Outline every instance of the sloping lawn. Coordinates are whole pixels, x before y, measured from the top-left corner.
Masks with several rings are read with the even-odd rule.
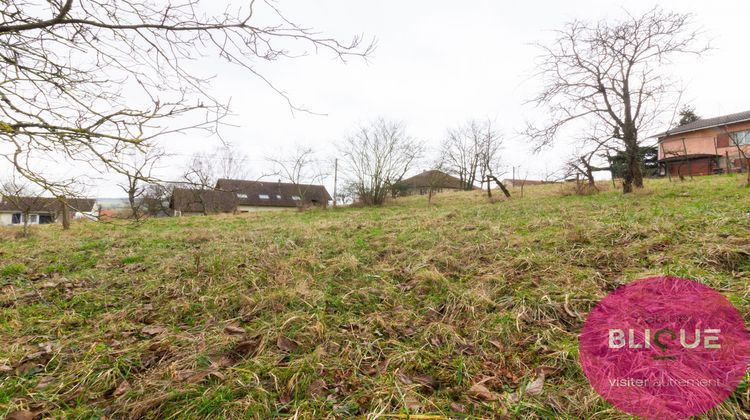
[[[66,233],[57,225],[32,228],[32,238],[17,240],[15,229],[0,229],[0,416],[21,409],[51,417],[186,418],[297,416],[307,418],[421,414],[456,417],[567,418],[628,418],[592,391],[577,362],[577,337],[588,310],[617,286],[645,276],[668,274],[700,280],[724,293],[750,320],[750,190],[740,186],[742,177],[718,176],[683,182],[649,181],[645,190],[626,197],[605,184],[600,195],[572,196],[559,184],[525,188],[523,199],[515,188],[513,200],[489,203],[479,192],[440,194],[429,209],[425,197],[403,199],[382,208],[148,220],[138,227],[125,222],[77,223]],[[733,397],[709,413],[708,418],[738,418],[750,412],[750,389],[747,378]]]

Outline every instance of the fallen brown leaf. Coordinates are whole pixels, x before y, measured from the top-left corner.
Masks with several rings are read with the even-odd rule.
[[[231,325],[227,325],[224,330],[227,334],[234,335],[240,335],[245,334],[246,331],[242,327]]]
[[[423,374],[418,374],[411,377],[412,381],[420,384],[433,390],[438,389],[440,385],[439,381],[433,377],[429,375]]]
[[[539,376],[527,385],[524,391],[526,395],[534,396],[542,394],[545,377],[544,373],[540,372]]]
[[[463,413],[465,412],[465,408],[463,405],[456,402],[452,402],[450,405],[451,408],[454,412]]]
[[[283,335],[279,335],[277,339],[277,347],[283,351],[292,352],[298,349],[299,345],[298,343],[288,338]]]
[[[143,327],[141,330],[142,333],[147,335],[154,336],[162,334],[166,332],[167,331],[165,327],[156,325],[150,325]]]
[[[489,401],[495,401],[499,399],[499,395],[496,393],[491,391],[481,383],[477,383],[470,388],[468,392],[468,395],[479,400],[488,402]]]
[[[501,343],[497,341],[490,340],[489,343],[493,345],[498,351],[503,352],[505,349],[504,345]]]
[[[122,381],[117,387],[114,391],[113,394],[114,397],[118,397],[125,394],[125,393],[131,389],[131,387],[128,381]]]
[[[208,377],[212,376],[220,380],[224,380],[225,377],[222,373],[212,369],[205,370],[196,372],[192,371],[182,371],[177,373],[178,378],[182,381],[189,383],[195,384],[201,382]]]
[[[252,357],[256,356],[259,352],[260,347],[261,343],[261,337],[257,336],[238,343],[234,347],[233,351],[235,354],[243,358]]]
[[[20,411],[15,411],[8,414],[5,418],[7,420],[32,420],[36,417],[35,413],[25,410],[18,410]]]
[[[327,385],[325,381],[321,379],[317,379],[311,383],[308,387],[307,393],[309,397],[316,398],[320,397],[326,394],[327,389]]]
[[[418,399],[413,396],[406,396],[404,399],[404,404],[407,409],[411,412],[417,412],[421,410],[422,409],[422,405],[420,403]]]

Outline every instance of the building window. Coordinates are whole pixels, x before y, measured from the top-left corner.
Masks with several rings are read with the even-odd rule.
[[[730,134],[733,140],[733,143],[737,145],[749,145],[750,143],[750,130],[745,130],[747,131],[741,131],[733,133]]]
[[[259,199],[264,200],[268,200],[270,198],[269,195],[265,194],[259,194]]]
[[[241,199],[247,199],[248,197],[248,195],[247,194],[237,193],[236,196]]]
[[[282,198],[282,196],[280,195],[276,195],[276,198],[279,200],[283,199]]]
[[[301,197],[296,195],[292,196],[292,199],[295,201],[300,201],[301,199]]]
[[[15,213],[13,214],[12,215],[12,224],[21,224],[23,219],[22,214],[20,213]]]

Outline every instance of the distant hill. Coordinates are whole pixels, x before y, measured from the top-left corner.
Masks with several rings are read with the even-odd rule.
[[[120,209],[128,207],[128,198],[97,198],[97,204],[101,205],[102,209]]]

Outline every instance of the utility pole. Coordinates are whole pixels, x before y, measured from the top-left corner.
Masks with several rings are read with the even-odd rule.
[[[336,157],[334,167],[334,180],[333,203],[333,207],[336,208],[337,204],[337,180],[338,164],[338,160]]]

